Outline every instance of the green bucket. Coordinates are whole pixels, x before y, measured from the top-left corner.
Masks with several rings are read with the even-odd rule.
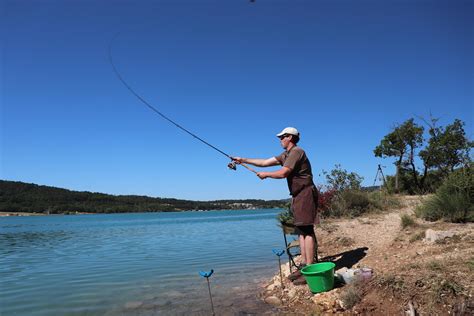
[[[332,289],[334,285],[334,274],[335,264],[331,262],[324,262],[308,265],[301,270],[301,272],[304,276],[309,287],[312,293],[318,293],[328,291]]]

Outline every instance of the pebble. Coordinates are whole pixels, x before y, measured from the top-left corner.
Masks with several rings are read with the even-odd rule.
[[[276,306],[280,306],[282,303],[280,299],[278,297],[274,296],[270,296],[266,298],[265,297],[265,302],[268,304]]]
[[[288,297],[291,299],[295,297],[296,295],[296,291],[295,289],[291,289],[288,293]]]

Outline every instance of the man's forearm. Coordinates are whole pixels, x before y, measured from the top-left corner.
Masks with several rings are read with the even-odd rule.
[[[268,165],[266,163],[267,159],[263,159],[249,158],[243,158],[242,161],[243,163],[247,163],[252,165],[260,167],[264,167]]]
[[[259,173],[266,178],[281,179],[287,178],[286,177],[285,173],[279,170],[280,171],[264,172]]]

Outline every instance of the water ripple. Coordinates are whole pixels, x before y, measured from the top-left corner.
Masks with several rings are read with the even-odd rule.
[[[198,271],[212,268],[216,271],[212,278],[212,283],[216,288],[216,304],[222,311],[232,305],[233,301],[245,293],[236,289],[243,287],[256,287],[255,280],[265,274],[272,275],[276,267],[271,249],[283,243],[280,229],[275,222],[276,210],[266,211],[223,211],[201,212],[62,216],[7,218],[0,220],[0,315],[128,315],[167,314],[174,312],[185,315],[188,311],[207,314],[207,296],[203,302],[203,294],[207,288]]]

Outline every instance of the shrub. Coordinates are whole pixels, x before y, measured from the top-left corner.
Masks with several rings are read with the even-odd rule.
[[[293,226],[294,224],[294,219],[293,214],[291,211],[291,205],[292,204],[288,203],[285,209],[277,215],[277,219],[282,225]]]
[[[318,210],[323,212],[329,210],[331,206],[331,204],[337,192],[335,189],[322,190],[322,188],[321,187],[319,192],[318,199]]]
[[[340,164],[336,164],[334,169],[329,172],[323,170],[323,174],[325,174],[327,182],[328,182],[329,186],[337,191],[342,191],[350,189],[351,190],[358,190],[361,188],[361,184],[364,178],[354,172],[349,172],[345,169],[342,168]]]
[[[333,189],[323,190],[319,187],[318,202],[318,211],[323,211],[321,212],[327,211],[330,209],[332,202],[336,194],[336,190]],[[290,226],[294,226],[294,219],[293,214],[291,210],[291,203],[288,203],[285,209],[277,215],[277,220],[283,225]]]
[[[373,191],[368,194],[369,200],[372,207],[376,209],[383,210],[399,207],[400,207],[400,204],[398,199],[394,196],[384,191]]]
[[[452,222],[470,222],[474,221],[474,175],[471,168],[463,168],[455,171],[449,175],[443,183],[437,190],[435,195],[429,198],[421,206],[417,208],[416,213],[427,220],[434,221],[442,219]]]
[[[335,194],[331,200],[332,202],[328,210],[327,215],[331,217],[342,217],[346,216],[351,217],[356,217],[373,210],[383,210],[400,206],[397,198],[386,193],[378,191],[376,192],[369,192],[358,190],[345,190]]]
[[[331,206],[330,215],[336,217],[346,216],[353,217],[359,216],[369,210],[370,205],[370,201],[367,192],[356,190],[345,190],[336,195]]]
[[[414,227],[416,226],[416,222],[415,221],[412,217],[407,214],[403,214],[400,216],[401,220],[401,228],[404,229],[408,227]]]

